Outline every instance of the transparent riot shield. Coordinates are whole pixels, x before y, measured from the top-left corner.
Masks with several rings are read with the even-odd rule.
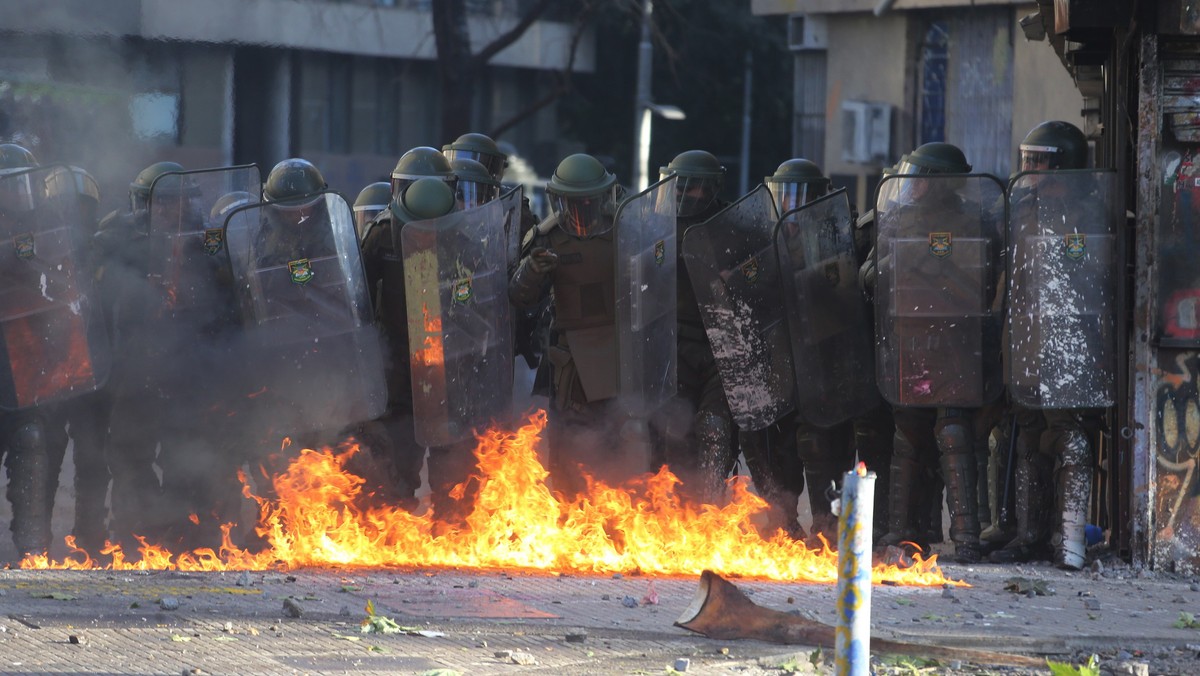
[[[876,202],[876,249],[878,274],[875,293],[876,327],[876,374],[880,392],[893,405],[921,407],[975,407],[994,400],[1002,391],[1000,368],[1001,309],[995,299],[1003,250],[1004,189],[999,180],[990,175],[890,175],[881,182]]]
[[[1116,241],[1119,217],[1113,202],[1119,193],[1115,170],[1073,170],[1020,173],[1011,180],[1009,192],[1009,241],[1011,246],[1008,305],[1009,329],[1009,383],[1013,399],[1026,407],[1047,409],[1105,407],[1114,404],[1116,366],[1115,313],[1117,276]]]
[[[111,363],[109,343],[93,286],[94,275],[86,267],[90,231],[83,222],[80,199],[69,167],[62,164],[0,173],[0,255],[8,257],[0,270],[0,410],[17,410],[61,401],[98,389],[106,381]]]
[[[265,202],[239,208],[226,217],[225,236],[241,305],[247,351],[256,356],[247,360],[243,377],[247,389],[269,413],[286,419],[277,426],[292,433],[336,429],[347,424],[377,417],[385,410],[386,398],[381,341],[374,323],[350,207],[342,196],[328,191],[287,202]]]
[[[513,366],[512,329],[507,289],[506,211],[504,202],[496,200],[479,207],[430,220],[409,222],[400,232],[408,313],[409,348],[416,440],[424,446],[444,446],[469,438],[474,431],[507,421],[511,413]]]
[[[521,224],[523,200],[523,187],[518,185],[510,189],[499,197],[499,201],[502,205],[504,213],[503,240],[505,244],[506,266],[514,271],[520,260],[520,249],[522,242]]]
[[[777,219],[773,198],[765,186],[761,185],[704,222],[688,228],[683,239],[683,255],[733,418],[742,430],[759,430],[775,422],[793,407],[794,377],[779,275],[779,262],[774,249],[774,230]]]
[[[229,299],[221,292],[229,287],[228,280],[222,285],[217,281],[228,274],[229,259],[224,242],[224,217],[230,208],[258,202],[261,180],[258,168],[254,164],[161,174],[152,184],[149,205],[150,258],[148,262],[150,279],[161,291],[163,307],[146,309],[160,316],[178,316],[197,311],[203,314],[214,307],[228,305]]]
[[[671,176],[624,200],[615,214],[616,248],[615,264],[617,281],[615,297],[617,320],[620,398],[628,413],[641,416],[655,410],[675,394],[677,367],[676,267],[677,263],[675,177]]]
[[[869,305],[864,301],[857,282],[857,267],[850,207],[844,188],[782,215],[775,229],[775,242],[779,260],[784,305],[791,337],[791,352],[797,386],[795,393],[797,410],[805,420],[819,426],[833,426],[878,405],[874,368],[874,332]]]

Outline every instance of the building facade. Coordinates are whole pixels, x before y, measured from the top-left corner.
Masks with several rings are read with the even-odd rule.
[[[416,145],[440,146],[450,140],[441,133],[435,46],[429,0],[109,0],[101,4],[84,0],[3,0],[0,27],[0,138],[28,145],[42,161],[65,161],[85,167],[100,179],[106,203],[123,200],[129,180],[141,168],[158,159],[175,159],[190,168],[236,163],[256,163],[265,171],[281,159],[300,155],[318,164],[332,187],[353,197],[364,184],[387,177],[399,154]],[[547,92],[548,72],[563,69],[573,44],[570,17],[551,11],[514,43],[494,57],[482,73],[471,120],[484,133]],[[555,106],[547,106],[508,130],[500,137],[541,173],[549,171],[560,154]],[[470,34],[475,50],[513,26],[530,3],[520,0],[467,1]],[[592,37],[585,33],[572,64],[576,72],[591,72],[594,60]]]
[[[1017,145],[1031,127],[1047,119],[1060,119],[1083,125],[1085,103],[1062,67],[1057,54],[1046,42],[1026,40],[1019,20],[1037,9],[1034,3],[991,0],[900,0],[880,15],[873,13],[880,0],[752,0],[752,12],[786,19],[794,67],[793,155],[817,160],[836,185],[852,188],[851,196],[861,210],[867,207],[882,170],[922,143],[945,140],[962,148],[976,171],[1008,176],[1016,165]]]

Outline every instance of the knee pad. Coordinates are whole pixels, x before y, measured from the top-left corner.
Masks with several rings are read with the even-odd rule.
[[[37,420],[30,420],[20,425],[14,430],[10,439],[10,445],[13,451],[22,452],[39,452],[45,450],[46,442],[45,428],[42,422]]]

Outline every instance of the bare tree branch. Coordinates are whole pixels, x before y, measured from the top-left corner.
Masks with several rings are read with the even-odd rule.
[[[568,61],[561,70],[555,72],[555,86],[543,96],[533,101],[493,128],[489,134],[492,138],[499,138],[503,133],[571,91],[573,69],[579,46],[585,33],[595,6],[590,0],[584,0],[581,10],[576,16],[570,44]]]
[[[531,7],[509,31],[499,36],[471,57],[470,68],[475,69],[482,68],[492,57],[518,40],[537,19],[549,8],[554,0],[540,0],[535,5]]]

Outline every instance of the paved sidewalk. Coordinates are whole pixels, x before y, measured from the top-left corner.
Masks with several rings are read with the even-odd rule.
[[[293,572],[216,573],[0,570],[0,673],[148,674],[417,673],[445,668],[465,674],[600,674],[667,673],[680,657],[689,659],[689,673],[781,674],[807,665],[811,647],[710,640],[672,626],[697,589],[697,579],[630,576],[561,576],[501,572],[308,570]],[[1119,673],[1200,674],[1200,630],[1174,627],[1183,612],[1200,614],[1200,584],[1121,568],[1070,574],[1044,566],[946,566],[947,574],[973,585],[951,589],[875,586],[873,622],[879,637],[945,646],[1048,655],[1078,665],[1091,650],[1101,652],[1104,668]],[[826,586],[732,580],[758,604],[780,610],[798,610],[826,623],[834,623],[834,588]],[[408,634],[360,633],[369,600],[377,612],[414,631]],[[1048,595],[1025,595],[1004,589],[1013,576],[1036,584]],[[971,665],[943,659],[929,673],[981,673]],[[881,665],[881,673],[911,673],[922,664],[906,657],[908,666]],[[982,673],[1047,673],[1043,670],[989,668]],[[654,591],[658,604],[643,602]]]

